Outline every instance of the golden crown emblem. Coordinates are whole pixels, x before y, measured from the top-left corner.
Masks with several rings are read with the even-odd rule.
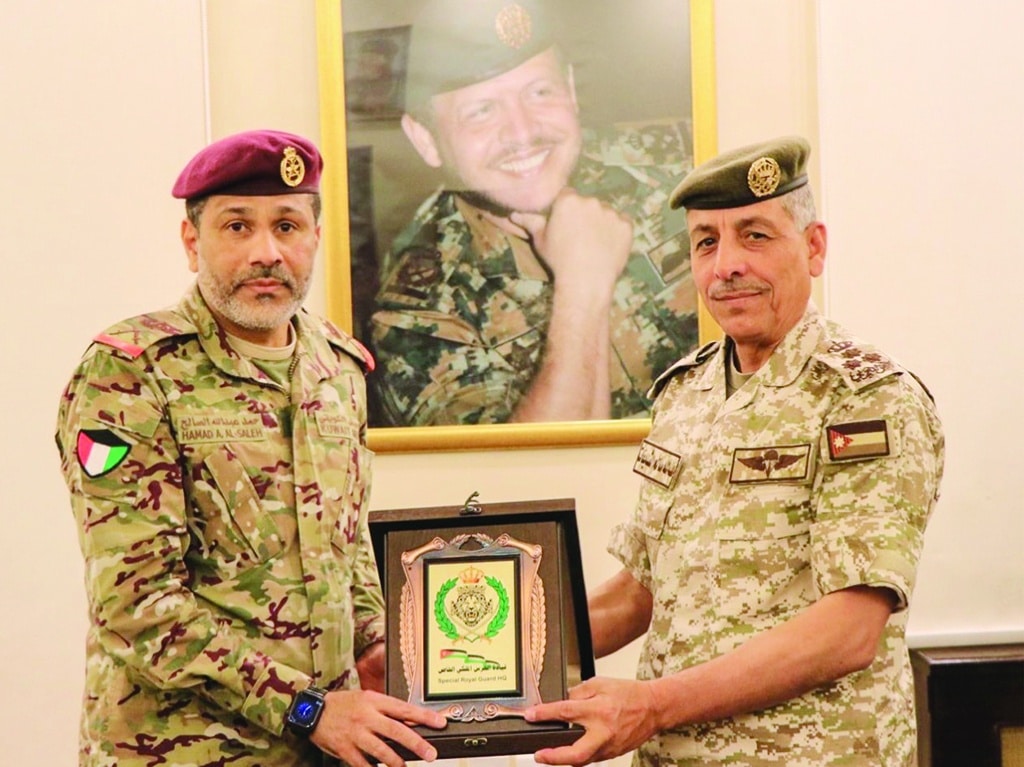
[[[463,583],[470,584],[477,584],[484,576],[484,572],[481,570],[471,565],[471,566],[462,571],[459,576]]]

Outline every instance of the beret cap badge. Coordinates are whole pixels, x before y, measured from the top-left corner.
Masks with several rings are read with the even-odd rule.
[[[530,41],[532,34],[532,20],[527,10],[517,3],[513,2],[500,10],[495,18],[495,30],[500,41],[509,48],[518,49],[522,47]]]
[[[282,180],[288,187],[296,187],[301,183],[305,175],[305,164],[294,147],[288,146],[283,151],[283,156],[280,166],[280,171]]]
[[[670,207],[700,210],[725,209],[750,205],[781,196],[806,185],[808,181],[806,167],[811,145],[801,136],[784,136],[727,151],[693,169],[680,182],[670,196]]]
[[[750,166],[747,176],[748,188],[758,198],[773,194],[777,189],[782,177],[781,169],[778,163],[774,158],[765,156],[757,159]]]

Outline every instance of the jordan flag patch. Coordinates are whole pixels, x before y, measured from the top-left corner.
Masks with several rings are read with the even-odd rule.
[[[121,464],[130,452],[130,445],[108,430],[81,430],[78,435],[76,452],[79,463],[85,473],[92,478],[99,477],[111,471]]]
[[[890,448],[886,420],[870,420],[835,425],[827,427],[827,431],[830,458],[835,461],[880,457],[890,455]]]

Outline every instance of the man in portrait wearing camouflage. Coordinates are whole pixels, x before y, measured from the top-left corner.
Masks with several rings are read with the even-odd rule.
[[[366,411],[364,372],[374,361],[351,337],[302,310],[319,241],[321,155],[308,140],[280,131],[253,131],[226,137],[198,153],[180,174],[172,193],[187,202],[180,233],[196,284],[174,308],[128,319],[95,336],[60,400],[57,441],[84,557],[89,616],[79,763],[127,767],[161,764],[278,766],[334,763],[328,754],[365,767],[370,759],[398,767],[404,763],[382,740],[389,737],[429,760],[437,752],[406,723],[443,726],[443,716],[379,693],[383,674],[383,603],[366,527],[370,456],[365,447]]]
[[[936,501],[943,467],[944,437],[931,397],[917,379],[887,356],[821,316],[810,301],[812,277],[823,273],[827,231],[816,215],[804,167],[810,146],[800,137],[786,137],[726,153],[689,174],[672,194],[672,205],[686,207],[694,275],[701,295],[727,336],[680,360],[656,381],[653,425],[633,468],[644,480],[635,514],[613,532],[609,549],[625,567],[589,595],[596,655],[607,654],[647,632],[636,681],[594,678],[571,690],[568,701],[545,703],[526,713],[529,720],[562,719],[583,725],[587,733],[572,746],[537,752],[540,763],[578,765],[635,750],[634,765],[785,767],[909,767],[916,764],[913,683],[905,638],[907,615],[926,525]]]
[[[656,373],[697,345],[696,301],[683,226],[666,227],[663,213],[674,182],[692,166],[688,121],[673,119],[586,132],[580,125],[573,72],[556,43],[551,4],[521,0],[429,0],[411,31],[404,131],[421,158],[446,176],[444,186],[421,205],[410,225],[396,237],[386,264],[372,320],[371,341],[382,368],[373,381],[385,421],[396,426],[625,418],[650,414],[646,393]]]

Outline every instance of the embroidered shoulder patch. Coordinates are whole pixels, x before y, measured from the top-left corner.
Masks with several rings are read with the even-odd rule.
[[[671,488],[678,474],[682,461],[681,456],[657,445],[645,439],[642,442],[633,467],[634,472],[665,488]]]
[[[85,474],[91,478],[95,478],[105,475],[119,466],[129,456],[131,446],[111,431],[103,430],[82,429],[78,434],[76,446],[76,455],[79,463]]]
[[[888,456],[890,452],[890,443],[886,420],[877,419],[826,426],[826,433],[830,458],[835,461],[869,458]]]

